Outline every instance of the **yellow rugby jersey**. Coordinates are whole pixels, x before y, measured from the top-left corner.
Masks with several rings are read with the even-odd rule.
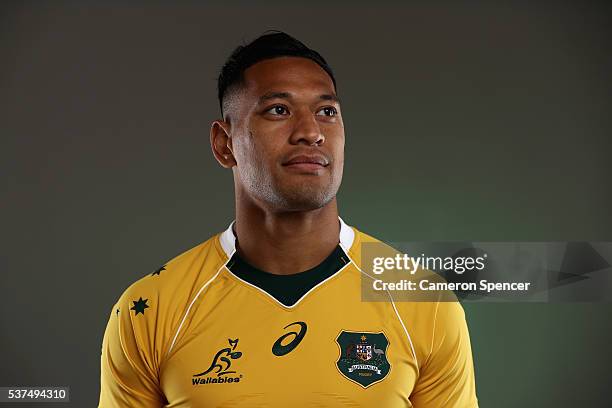
[[[99,407],[389,407],[477,407],[470,340],[463,310],[459,302],[395,302],[389,293],[389,302],[361,302],[360,246],[364,242],[380,242],[340,221],[339,245],[319,267],[293,275],[279,276],[256,270],[237,257],[232,227],[167,262],[163,267],[137,281],[126,289],[112,309],[104,335],[101,353],[101,387]],[[294,289],[301,284],[302,292]]]

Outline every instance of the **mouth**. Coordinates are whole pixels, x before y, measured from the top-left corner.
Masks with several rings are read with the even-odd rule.
[[[309,173],[316,173],[329,165],[329,160],[325,157],[321,155],[298,155],[283,163],[283,166],[291,169]]]
[[[317,165],[321,167],[325,167],[329,165],[329,160],[325,157],[321,155],[298,155],[283,163],[284,166],[287,166],[303,164],[310,164]]]

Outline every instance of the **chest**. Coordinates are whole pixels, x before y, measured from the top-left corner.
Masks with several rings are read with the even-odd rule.
[[[197,308],[171,357],[164,365],[161,379],[163,391],[172,407],[207,406],[231,407],[246,406],[279,407],[348,406],[406,407],[417,376],[415,365],[405,336],[389,305],[363,302],[336,302],[333,297],[313,298],[293,309],[281,308],[266,299],[231,297],[212,308]]]

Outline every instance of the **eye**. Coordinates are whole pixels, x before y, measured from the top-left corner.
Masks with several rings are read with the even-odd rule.
[[[273,115],[286,115],[289,113],[287,109],[283,106],[279,105],[276,105],[266,110],[265,113],[269,113]]]
[[[330,106],[320,109],[317,113],[317,115],[326,116],[336,116],[338,113],[337,109],[334,107]],[[322,111],[322,115],[321,113]]]

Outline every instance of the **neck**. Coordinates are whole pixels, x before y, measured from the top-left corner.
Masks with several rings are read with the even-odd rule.
[[[313,268],[323,261],[334,249],[338,245],[340,229],[336,197],[325,206],[316,210],[300,212],[268,212],[254,205],[249,205],[242,200],[237,204],[234,231],[237,238],[236,249],[239,255],[247,262],[258,269],[275,274],[291,274],[301,272]]]

